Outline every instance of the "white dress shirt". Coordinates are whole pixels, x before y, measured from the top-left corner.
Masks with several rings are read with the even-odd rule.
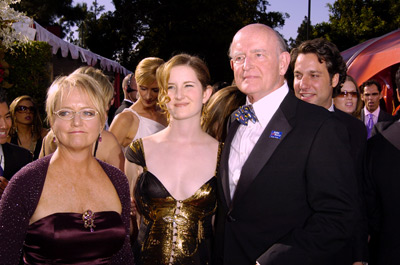
[[[256,123],[249,121],[247,126],[241,124],[236,132],[231,144],[228,165],[229,163],[229,180],[230,194],[232,198],[241,174],[242,167],[249,156],[259,138],[274,114],[287,94],[289,89],[285,81],[284,85],[256,102],[252,104],[256,116],[258,120]],[[250,104],[247,96],[246,104]]]
[[[0,164],[3,170],[4,170],[5,164],[4,157],[3,148],[2,150],[2,146],[0,143]]]

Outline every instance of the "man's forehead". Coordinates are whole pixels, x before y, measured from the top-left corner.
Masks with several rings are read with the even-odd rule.
[[[365,86],[364,91],[364,93],[368,93],[366,92],[371,93],[375,92],[379,93],[379,91],[376,85],[374,84],[369,85]]]

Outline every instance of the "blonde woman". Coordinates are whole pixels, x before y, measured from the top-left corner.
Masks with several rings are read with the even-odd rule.
[[[139,99],[134,104],[115,117],[110,127],[110,132],[115,135],[120,145],[125,149],[133,140],[153,134],[163,129],[167,124],[166,116],[160,109],[157,104],[158,100],[159,86],[156,80],[156,72],[158,67],[164,63],[162,59],[154,57],[150,57],[142,60],[138,65],[135,72],[135,77],[138,88]]]
[[[0,255],[2,264],[18,264],[22,250],[25,264],[134,264],[129,240],[130,216],[130,199],[128,183],[124,174],[119,170],[93,157],[92,152],[93,145],[103,130],[106,116],[106,105],[98,83],[87,74],[72,74],[56,80],[48,90],[46,105],[46,110],[51,127],[57,141],[57,150],[52,154],[29,164],[17,173],[11,180],[0,201]]]

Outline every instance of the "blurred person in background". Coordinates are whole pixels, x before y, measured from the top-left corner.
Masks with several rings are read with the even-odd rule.
[[[14,99],[10,106],[10,111],[13,121],[13,125],[10,131],[10,142],[17,145],[21,146],[30,151],[34,160],[38,159],[42,144],[42,140],[46,135],[49,131],[43,127],[39,112],[36,105],[34,101],[31,97],[27,95],[23,95]]]
[[[115,135],[120,145],[126,150],[127,146],[134,140],[153,134],[163,129],[167,126],[167,119],[165,114],[160,109],[157,104],[158,100],[159,87],[156,78],[156,74],[157,68],[165,62],[162,59],[154,57],[149,57],[142,60],[138,65],[135,72],[135,77],[138,88],[139,99],[128,108],[126,108],[119,114],[115,117],[110,127],[110,131]]]
[[[340,86],[340,91],[338,91],[333,99],[334,104],[336,108],[353,116],[360,119],[360,113],[363,105],[358,88],[357,84],[351,76],[347,75],[345,81],[341,87]]]

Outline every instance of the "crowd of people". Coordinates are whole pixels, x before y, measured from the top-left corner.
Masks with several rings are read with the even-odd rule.
[[[344,265],[395,265],[400,247],[398,182],[395,166],[400,157],[400,112],[393,116],[385,112],[380,103],[383,95],[381,84],[375,80],[368,80],[359,86],[347,72],[346,65],[335,44],[321,38],[305,41],[289,52],[282,36],[264,24],[249,24],[234,34],[229,50],[230,65],[234,75],[234,81],[216,89],[212,86],[210,73],[205,62],[199,57],[183,53],[175,55],[167,61],[154,57],[144,58],[137,66],[135,72],[126,76],[121,84],[125,99],[114,115],[108,113],[114,97],[114,88],[105,74],[92,67],[81,67],[69,75],[58,77],[48,89],[45,107],[49,129],[44,128],[35,102],[28,94],[15,98],[9,106],[5,91],[0,90],[0,264],[146,264],[307,265],[321,264]],[[400,102],[400,67],[395,77]],[[294,77],[287,78],[289,67]]]

